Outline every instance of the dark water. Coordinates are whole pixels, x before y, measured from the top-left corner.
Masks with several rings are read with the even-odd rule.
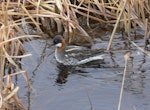
[[[149,110],[150,106],[150,61],[150,57],[137,50],[133,45],[126,41],[121,39],[121,34],[116,34],[114,42],[112,46],[113,50],[107,53],[106,53],[104,62],[100,64],[100,62],[95,65],[91,65],[80,67],[75,68],[65,67],[57,64],[54,55],[54,49],[56,48],[51,46],[53,40],[33,40],[24,44],[28,52],[26,53],[32,53],[33,56],[22,59],[22,65],[23,69],[27,71],[31,82],[32,88],[29,93],[24,78],[20,75],[18,78],[17,84],[20,86],[19,96],[22,101],[29,110],[117,110],[119,99],[121,85],[124,68],[125,61],[124,60],[124,55],[128,52],[130,52],[132,57],[127,66],[127,71],[126,76],[121,107],[121,110]],[[101,48],[106,49],[108,42],[105,38],[111,36],[109,35],[94,39],[97,41],[92,47],[92,49],[99,49]],[[134,41],[142,48],[144,48],[144,40],[138,39]],[[142,36],[143,33],[139,35]]]

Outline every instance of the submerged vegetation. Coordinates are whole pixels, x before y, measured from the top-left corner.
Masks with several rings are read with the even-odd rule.
[[[114,35],[117,28],[119,28],[124,31],[129,39],[131,39],[130,33],[132,27],[136,31],[137,27],[139,27],[146,32],[144,37],[146,43],[149,43],[150,29],[150,0],[17,0],[19,1],[11,0],[3,0],[0,4],[0,17],[1,15],[0,24],[0,82],[1,80],[0,87],[0,109],[6,109],[10,110],[15,109],[25,109],[25,108],[19,99],[16,94],[20,87],[15,86],[11,78],[19,74],[22,74],[27,82],[29,88],[31,83],[29,83],[27,73],[21,69],[21,59],[25,57],[30,56],[30,54],[23,55],[26,51],[23,45],[23,42],[27,41],[34,37],[48,38],[48,36],[52,37],[56,34],[64,34],[66,41],[68,38],[68,44],[78,39],[83,39],[88,42],[92,44],[94,36],[91,36],[85,31],[83,23],[90,28],[92,23],[95,23],[103,26],[106,25],[114,25],[107,49],[109,50],[113,41]]]

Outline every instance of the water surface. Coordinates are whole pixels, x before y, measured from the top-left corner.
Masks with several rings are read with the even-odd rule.
[[[29,93],[24,79],[20,74],[18,77],[17,83],[20,87],[19,96],[26,107],[30,110],[85,110],[117,110],[123,73],[125,63],[124,59],[124,55],[128,52],[130,52],[132,57],[128,63],[125,83],[121,107],[121,110],[149,110],[150,106],[150,93],[149,95],[150,87],[150,73],[149,75],[150,67],[150,57],[149,57],[138,50],[131,44],[127,40],[123,40],[121,34],[117,33],[114,40],[111,51],[105,53],[105,59],[103,63],[99,62],[93,65],[82,66],[74,68],[58,65],[54,57],[54,51],[55,47],[51,46],[52,42],[52,39],[46,40],[33,40],[29,42],[23,43],[28,51],[33,56],[22,59],[22,68],[27,71],[32,87]],[[106,49],[110,35],[105,32],[100,38],[95,38],[96,43],[90,48],[94,49]],[[144,40],[140,39],[135,39],[135,42],[142,48],[144,48]],[[138,35],[143,37],[143,33]]]

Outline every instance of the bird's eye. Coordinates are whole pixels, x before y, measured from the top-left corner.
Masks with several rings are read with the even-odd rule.
[[[56,39],[53,41],[56,43],[60,42]]]
[[[61,39],[58,35],[58,37],[55,37],[53,43],[56,44],[61,43]]]

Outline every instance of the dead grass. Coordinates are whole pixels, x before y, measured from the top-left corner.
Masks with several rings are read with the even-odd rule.
[[[0,13],[1,15],[6,11],[2,11],[6,8],[3,7],[6,6],[7,12],[7,16],[12,16],[12,19],[15,24],[13,25],[17,26],[23,21],[24,21],[23,25],[24,24],[23,28],[24,30],[27,28],[24,28],[26,24],[30,24],[30,27],[32,24],[32,30],[36,29],[36,31],[40,33],[38,34],[45,33],[49,35],[49,36],[53,36],[57,33],[66,33],[63,35],[69,36],[71,40],[73,36],[74,37],[75,37],[74,33],[79,33],[84,36],[85,36],[85,39],[92,43],[92,39],[89,35],[80,24],[82,23],[77,20],[81,17],[85,17],[86,19],[86,23],[89,27],[90,25],[90,21],[97,21],[98,23],[111,24],[116,24],[115,29],[119,25],[121,25],[123,29],[124,28],[125,28],[125,32],[130,36],[130,30],[132,25],[135,30],[136,30],[136,26],[140,26],[144,31],[147,23],[149,24],[149,18],[150,10],[149,1],[147,0],[143,1],[139,0],[102,0],[101,2],[97,0],[52,0],[48,1],[44,0],[39,0],[38,2],[35,0],[25,0],[22,2],[20,1],[16,2],[12,2],[10,1],[6,3],[2,3],[1,9],[2,8],[3,9]],[[146,22],[146,19],[148,19],[148,22]],[[110,41],[110,45],[111,43],[113,41]]]
[[[83,23],[78,21],[82,17],[86,18],[86,25],[90,27],[91,21],[94,21],[101,24],[105,24],[105,25],[109,24],[115,25],[107,49],[109,50],[113,41],[114,35],[118,27],[124,28],[130,40],[130,32],[132,27],[135,31],[138,26],[145,31],[145,40],[149,39],[150,33],[150,1],[148,0],[88,0],[30,0],[20,0],[16,1],[12,0],[8,0],[7,2],[1,2],[0,5],[0,55],[0,82],[1,80],[0,89],[0,107],[3,108],[11,109],[13,104],[17,107],[20,108],[20,107],[24,109],[16,94],[20,87],[12,87],[13,83],[11,80],[12,75],[4,76],[4,73],[9,74],[11,73],[6,73],[6,69],[10,69],[15,68],[16,72],[15,74],[22,71],[19,63],[21,58],[31,55],[23,55],[25,51],[23,44],[24,41],[28,40],[32,37],[42,37],[44,38],[48,36],[52,37],[56,34],[60,33],[69,38],[68,42],[72,42],[75,38],[77,33],[83,37],[80,38],[92,44],[93,43],[92,38],[84,29],[81,25]],[[6,85],[3,81],[3,77],[5,77],[7,81]],[[23,74],[26,80],[28,81],[27,75]],[[13,101],[10,100],[13,99]]]
[[[24,0],[22,3],[21,1],[15,2],[11,2],[3,3],[3,7],[6,6],[7,10],[7,14],[8,16],[12,16],[12,20],[14,21],[21,22],[23,17],[25,22],[26,22],[33,25],[32,26],[36,27],[37,31],[40,33],[46,32],[51,36],[55,35],[57,33],[64,33],[62,32],[68,33],[65,35],[73,36],[74,30],[76,33],[76,31],[83,35],[87,37],[89,42],[91,42],[91,38],[85,30],[80,26],[80,22],[78,20],[79,17],[86,17],[87,22],[86,20],[88,26],[90,26],[90,22],[91,20],[95,20],[95,21],[107,24],[116,24],[117,22],[122,23],[124,28],[126,32],[130,35],[130,29],[132,24],[136,30],[136,26],[140,26],[143,29],[145,29],[146,21],[146,19],[149,19],[149,15],[150,11],[149,2],[148,0],[143,1],[139,0],[107,0],[109,1],[103,0],[100,2],[101,1],[95,0],[52,0],[48,1],[44,0],[39,0],[38,2],[35,0]],[[55,31],[53,30],[57,28],[57,32],[48,32],[51,31]],[[4,10],[3,13],[1,10],[0,14],[3,14]],[[120,19],[118,19],[119,15],[120,15]],[[121,15],[119,13],[122,11]],[[125,5],[124,9],[123,5]]]
[[[24,110],[25,108],[17,96],[17,93],[19,89],[19,87],[14,85],[13,80],[12,82],[12,77],[21,73],[21,75],[23,75],[26,81],[29,88],[30,88],[30,82],[29,84],[27,73],[24,71],[22,71],[20,62],[21,58],[23,58],[27,56],[29,56],[32,54],[28,54],[24,55],[25,51],[25,49],[23,45],[24,40],[26,40],[32,37],[38,37],[40,36],[30,35],[30,36],[24,33],[23,29],[21,29],[21,20],[19,23],[17,20],[13,20],[13,16],[8,13],[12,11],[11,7],[12,6],[8,4],[11,2],[4,3],[3,1],[0,6],[0,17],[1,15],[0,24],[0,83],[0,109],[9,110]],[[17,71],[14,73],[12,73],[12,71]],[[12,5],[13,7],[13,2]]]

